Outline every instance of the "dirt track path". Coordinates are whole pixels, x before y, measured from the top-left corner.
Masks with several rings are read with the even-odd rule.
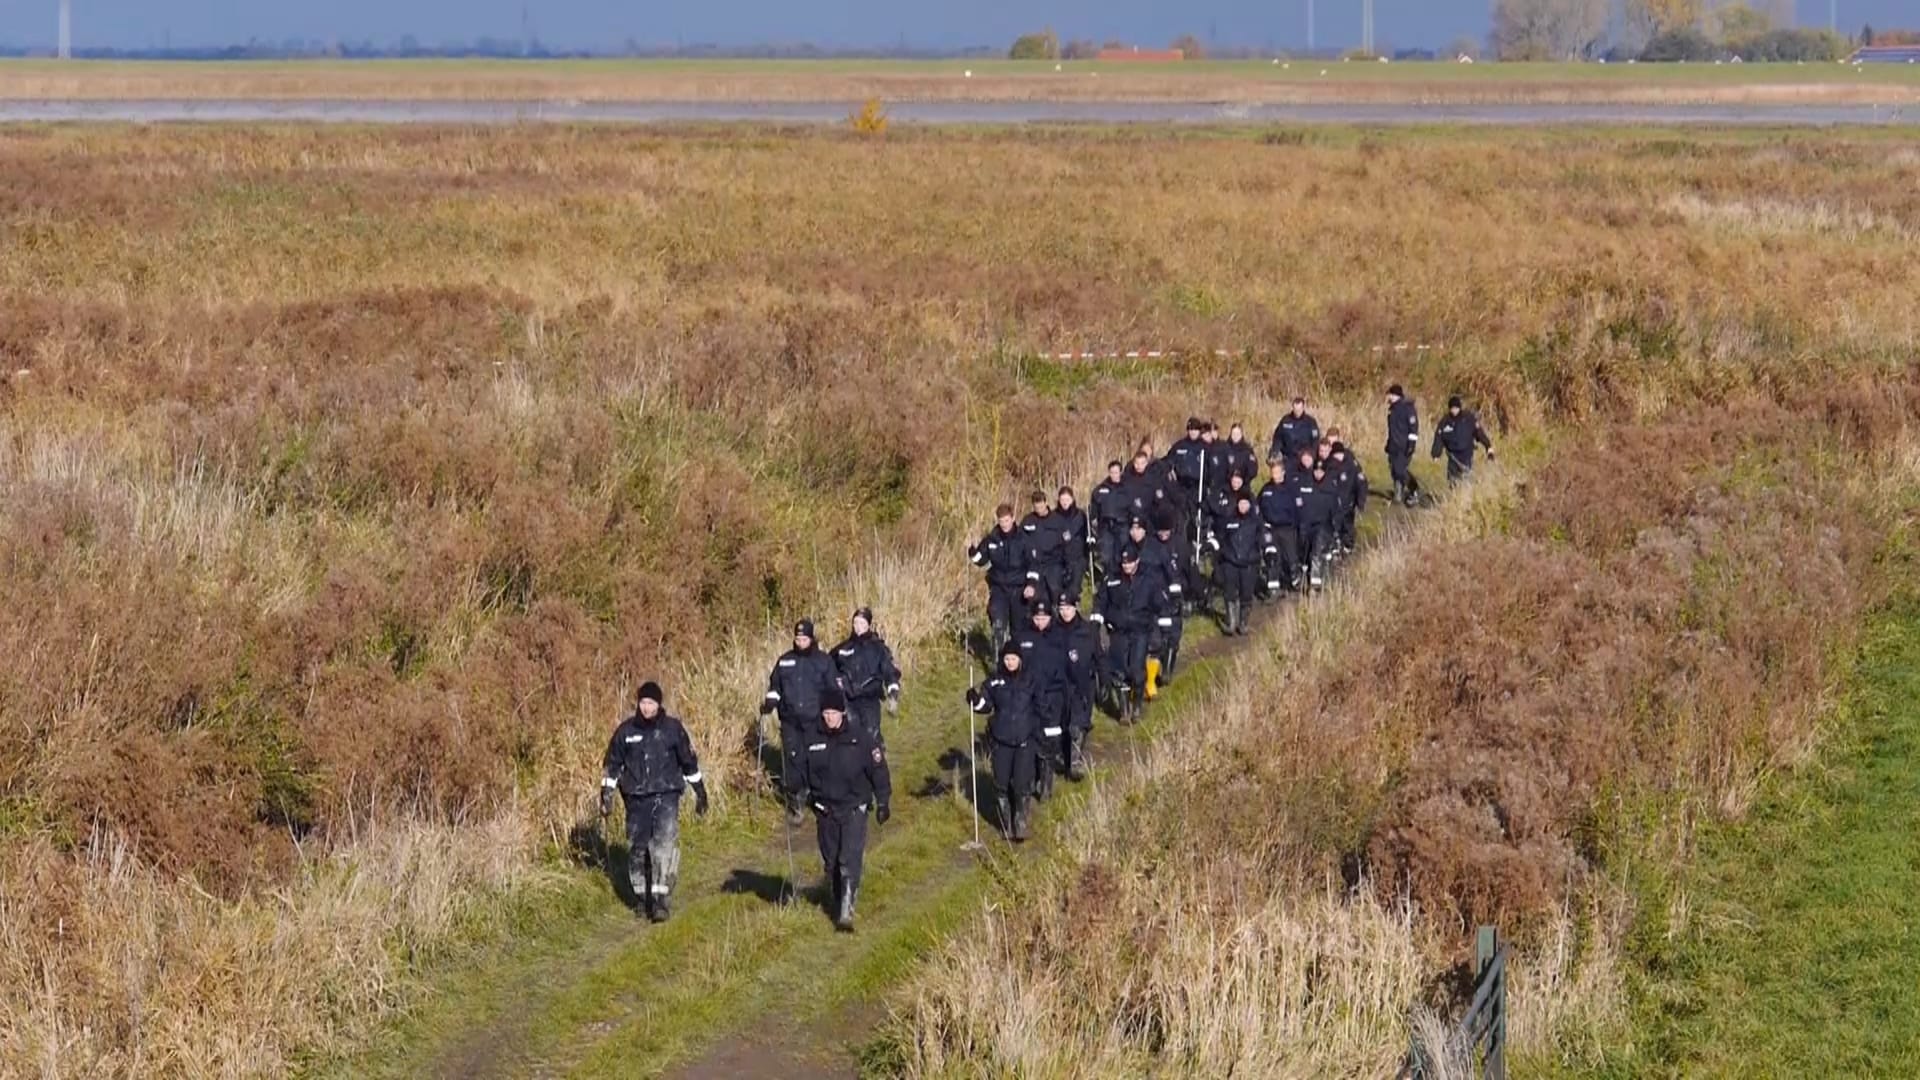
[[[803,1078],[855,1075],[860,1054],[884,1013],[883,994],[997,891],[991,885],[1050,851],[1053,832],[1080,809],[1092,789],[1123,777],[1156,734],[1197,714],[1233,652],[1260,638],[1220,638],[1207,617],[1189,621],[1181,676],[1136,728],[1099,719],[1091,745],[1094,774],[1083,786],[1060,781],[1054,800],[1039,809],[1035,841],[1016,851],[983,826],[984,851],[961,850],[973,834],[962,692],[976,671],[955,649],[911,679],[900,717],[887,721],[896,792],[894,820],[873,832],[857,934],[835,934],[823,909],[811,827],[793,830],[793,879],[771,802],[762,804],[754,830],[737,814],[723,824],[688,823],[679,904],[667,925],[647,926],[617,900],[602,871],[580,868],[570,886],[579,908],[443,978],[424,1003],[355,1058],[315,1070],[328,1075],[481,1077],[585,1075]],[[1256,627],[1272,619],[1277,607],[1256,610]],[[795,902],[780,902],[797,882]]]

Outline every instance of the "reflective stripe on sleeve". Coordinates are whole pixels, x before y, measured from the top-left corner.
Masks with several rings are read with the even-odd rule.
[[[698,784],[702,782],[704,776],[700,771],[689,775],[683,775],[683,781],[688,784]]]
[[[605,789],[617,788],[617,780],[613,777],[603,777],[602,787]]]

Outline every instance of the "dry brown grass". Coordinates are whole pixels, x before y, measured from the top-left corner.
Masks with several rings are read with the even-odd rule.
[[[1886,539],[1885,487],[1870,478],[1907,444],[1920,404],[1906,379],[1878,390],[1852,386],[1798,411],[1758,403],[1584,434],[1527,477],[1498,473],[1412,537],[1391,539],[1331,604],[1282,627],[1268,649],[1233,671],[1204,731],[1170,736],[1133,789],[1113,794],[1052,878],[1024,888],[925,968],[899,1023],[898,1043],[914,1073],[945,1074],[957,1058],[982,1067],[1082,1076],[1126,1072],[1380,1075],[1404,1050],[1409,1005],[1451,1006],[1460,990],[1459,947],[1475,924],[1497,923],[1521,942],[1513,986],[1515,1047],[1535,1060],[1589,1061],[1626,1016],[1618,949],[1634,913],[1608,875],[1611,858],[1687,859],[1693,821],[1742,814],[1762,776],[1806,760],[1827,698],[1828,668],[1885,586],[1874,562]],[[1328,933],[1382,910],[1405,910],[1398,933],[1366,945],[1299,939],[1262,913],[1312,911],[1308,924]],[[1245,1024],[1246,1001],[1318,1001],[1323,978],[1347,1025],[1302,1032],[1283,1023]],[[996,980],[1053,987],[1042,1008],[987,1009]],[[1343,977],[1355,951],[1374,982]],[[1242,964],[1248,954],[1266,956],[1250,986]],[[1807,431],[1827,432],[1826,448],[1802,440]],[[1023,943],[995,955],[993,940]]]
[[[0,936],[7,944],[5,1070],[225,1072],[267,1062],[393,1001],[405,967],[375,944],[435,942],[465,903],[541,880],[535,855],[574,824],[604,732],[635,681],[660,674],[700,740],[726,811],[744,767],[739,731],[781,622],[804,610],[835,623],[856,599],[876,603],[892,637],[921,656],[974,601],[956,545],[986,506],[1037,481],[1087,481],[1116,442],[1167,428],[1194,401],[1235,402],[1259,439],[1296,386],[1339,399],[1372,451],[1375,393],[1398,378],[1428,403],[1460,386],[1501,425],[1653,415],[1679,402],[1795,397],[1838,364],[1879,371],[1914,348],[1920,266],[1886,229],[1779,235],[1698,227],[1670,199],[1826,201],[1911,230],[1920,213],[1911,167],[1869,138],[1567,140],[1553,133],[1206,141],[1162,133],[890,134],[282,129],[0,130],[0,649],[19,660],[0,671]],[[1327,843],[1286,864],[1311,891],[1326,887],[1317,853],[1364,841],[1349,791],[1307,789],[1278,819]],[[1227,347],[1250,357],[1087,372],[1013,360],[1026,349],[1077,345]],[[1823,398],[1822,429],[1878,446],[1898,411],[1870,381]],[[1735,803],[1756,759],[1686,751]],[[1566,531],[1617,545],[1621,515],[1589,520],[1558,500]],[[1414,847],[1405,863],[1423,901],[1456,895]],[[1372,352],[1400,341],[1448,343],[1440,354]],[[1269,911],[1268,931],[1312,936],[1314,927]],[[353,945],[325,949],[327,926],[352,918]],[[204,987],[198,1013],[155,985]],[[276,987],[254,998],[234,989],[257,975]],[[498,851],[468,851],[470,836],[503,837]]]
[[[157,99],[657,102],[1033,102],[1161,102],[1392,105],[1396,104],[1839,105],[1897,105],[1920,100],[1920,81],[1893,67],[1859,70],[1826,65],[1731,68],[1656,66],[1610,69],[1594,65],[1362,65],[1300,60],[1281,66],[1264,63],[1145,65],[1075,63],[1057,74],[1044,65],[1011,65],[993,61],[955,60],[932,62],[461,62],[318,62],[206,64],[117,62],[74,64],[10,61],[0,64],[0,100],[130,100]]]

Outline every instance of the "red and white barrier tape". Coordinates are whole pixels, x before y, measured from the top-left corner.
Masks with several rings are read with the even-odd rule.
[[[1054,361],[1121,360],[1176,358],[1187,354],[1180,350],[1153,350],[1041,352],[1037,358]],[[1424,343],[1399,343],[1390,345],[1373,345],[1370,352],[1378,354],[1390,351],[1395,353],[1440,351],[1446,347],[1442,344]],[[1211,354],[1217,358],[1225,358],[1240,354],[1234,351],[1223,349],[1214,349]]]

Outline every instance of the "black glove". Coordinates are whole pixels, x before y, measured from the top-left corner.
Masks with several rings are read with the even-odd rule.
[[[599,800],[599,812],[602,817],[608,816],[612,812],[615,788],[603,786],[600,791]]]
[[[775,702],[770,699],[764,699],[757,712],[761,716],[768,715],[775,711],[776,706]]]
[[[980,695],[978,689],[970,686],[965,692],[965,700],[970,707],[977,706],[980,699]]]
[[[890,808],[887,803],[883,802],[878,804],[876,811],[876,820],[878,824],[884,825],[890,820]]]
[[[694,782],[692,786],[696,797],[695,808],[696,815],[704,817],[707,813],[709,808],[709,798],[706,786],[703,780]]]

